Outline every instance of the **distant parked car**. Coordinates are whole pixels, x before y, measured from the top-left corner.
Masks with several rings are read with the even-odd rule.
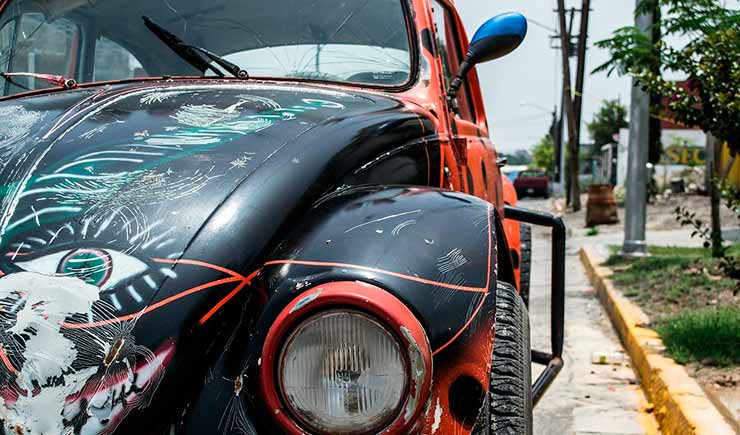
[[[538,170],[527,170],[518,174],[517,178],[514,180],[514,184],[518,197],[522,198],[526,196],[540,196],[545,198],[549,198],[549,180],[545,172]]]

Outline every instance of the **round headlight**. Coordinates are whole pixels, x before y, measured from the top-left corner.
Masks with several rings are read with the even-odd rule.
[[[369,316],[355,311],[337,311],[324,312],[309,318],[298,326],[286,340],[280,356],[279,381],[284,400],[296,418],[310,430],[326,434],[354,435],[372,433],[384,427],[398,412],[405,398],[408,377],[406,359],[396,338],[388,329]]]

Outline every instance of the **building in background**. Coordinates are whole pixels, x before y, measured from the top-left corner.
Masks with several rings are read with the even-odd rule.
[[[670,115],[666,115],[661,121],[661,137],[662,153],[660,163],[655,166],[654,176],[659,187],[670,187],[671,180],[681,178],[687,186],[692,183],[699,189],[706,190],[705,182],[706,148],[707,136],[701,129],[689,128],[669,121]],[[629,129],[620,129],[619,140],[615,148],[602,147],[602,161],[604,165],[602,172],[605,179],[615,181],[616,185],[624,186],[627,173],[627,163],[629,136]],[[736,188],[740,188],[740,159],[735,159],[728,175],[728,179]],[[726,168],[731,159],[727,145],[725,145],[722,154],[722,168]],[[677,82],[681,87],[688,88],[687,82]],[[664,107],[669,105],[666,99]],[[612,166],[606,163],[612,161]]]

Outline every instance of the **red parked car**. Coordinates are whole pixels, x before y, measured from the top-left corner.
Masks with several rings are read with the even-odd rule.
[[[514,180],[514,184],[518,197],[533,196],[539,196],[545,198],[549,198],[549,179],[543,170],[527,170],[518,174],[517,178]]]

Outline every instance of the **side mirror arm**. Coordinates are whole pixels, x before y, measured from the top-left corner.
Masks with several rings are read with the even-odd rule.
[[[449,86],[447,92],[447,96],[448,102],[455,100],[458,92],[463,83],[466,78],[468,73],[474,64],[470,60],[469,54],[463,61],[460,65],[458,69],[458,73]]]

